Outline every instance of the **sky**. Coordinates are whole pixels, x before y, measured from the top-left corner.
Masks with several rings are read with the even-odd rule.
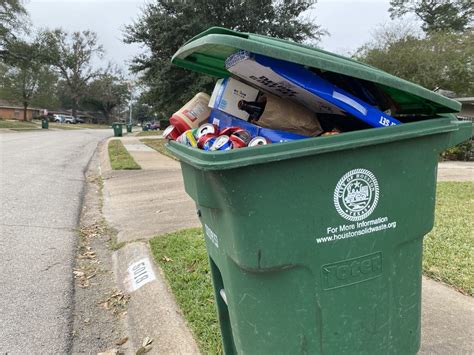
[[[106,52],[106,59],[125,69],[133,56],[146,51],[138,45],[123,44],[122,39],[124,26],[131,23],[139,18],[142,9],[148,0],[121,0],[117,1],[107,0],[30,0],[25,3],[33,25],[37,28],[54,28],[61,27],[69,31],[75,31],[89,29],[98,33],[99,40],[103,45]],[[318,46],[324,49],[341,54],[353,53],[357,48],[371,39],[371,34],[378,25],[386,23],[390,20],[388,12],[389,0],[319,0],[308,15],[331,34],[323,37]]]

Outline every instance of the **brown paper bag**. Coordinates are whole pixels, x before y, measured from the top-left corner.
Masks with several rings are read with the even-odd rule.
[[[299,104],[286,99],[283,99],[271,94],[265,93],[266,101],[266,105],[264,111],[259,119],[255,123],[261,127],[284,131],[290,132],[306,136],[317,136],[323,132],[319,121],[314,113],[305,107]]]

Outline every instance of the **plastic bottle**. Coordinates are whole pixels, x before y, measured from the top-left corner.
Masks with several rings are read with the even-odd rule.
[[[197,128],[202,124],[206,122],[210,114],[210,108],[208,107],[210,98],[206,93],[201,92],[196,95],[179,110],[172,115],[170,119],[170,124],[174,126],[181,134],[190,129]]]

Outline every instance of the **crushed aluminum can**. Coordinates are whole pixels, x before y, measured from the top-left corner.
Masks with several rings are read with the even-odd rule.
[[[229,136],[223,135],[221,135],[216,138],[216,139],[210,150],[213,151],[221,151],[228,150],[232,149],[232,143],[230,140]]]
[[[196,141],[197,143],[198,137],[198,132],[199,128],[194,128],[190,130]]]
[[[243,147],[248,145],[252,138],[249,132],[243,129],[240,129],[231,134],[230,138],[234,137],[232,140],[232,142],[238,142],[239,147]]]
[[[197,147],[197,142],[192,132],[192,130],[188,130],[182,134],[178,137],[176,141],[181,144],[191,147]]]
[[[206,144],[209,140],[217,137],[217,135],[213,133],[209,133],[207,134],[201,135],[198,140],[197,143],[198,148],[203,149],[205,149]],[[207,146],[209,146],[208,144]]]
[[[268,143],[267,139],[263,137],[259,136],[258,136],[254,138],[249,142],[248,147],[253,147],[263,145],[267,145]]]
[[[201,125],[198,129],[197,133],[197,137],[198,141],[202,136],[204,136],[208,134],[218,134],[218,129],[216,125],[209,123],[208,123]]]
[[[236,132],[240,130],[242,130],[243,129],[237,126],[230,126],[232,127],[228,127],[221,130],[220,135],[225,135],[229,136]]]
[[[239,148],[243,148],[247,146],[243,140],[236,136],[232,135],[229,138],[232,144],[232,148],[235,149]]]
[[[187,140],[187,145],[193,147],[193,148],[197,147],[197,143],[194,132],[196,130],[197,132],[197,129],[193,129],[185,132],[185,133]]]
[[[214,144],[217,138],[217,136],[207,139],[203,144],[202,149],[206,151],[211,151]]]
[[[162,135],[165,139],[177,140],[180,135],[180,133],[176,127],[172,125],[169,125],[164,131]]]

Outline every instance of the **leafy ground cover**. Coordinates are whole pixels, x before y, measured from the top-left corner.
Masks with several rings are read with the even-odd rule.
[[[112,129],[110,125],[92,124],[72,124],[56,123],[50,122],[49,125],[50,128],[62,129],[66,130],[83,129]]]
[[[6,120],[4,120],[0,119],[0,128],[4,128],[18,130],[24,130],[41,129],[41,126],[38,125],[33,122],[27,121]]]
[[[154,130],[156,131],[142,131],[137,133],[136,136],[140,137],[145,136],[157,136],[162,135],[162,131],[158,130]]]
[[[164,271],[168,282],[185,317],[198,342],[202,354],[218,354],[222,352],[219,326],[216,313],[214,297],[202,231],[198,227],[156,237],[150,241],[151,247],[155,260]]]
[[[110,162],[113,170],[132,170],[141,169],[140,165],[137,164],[133,158],[126,149],[120,140],[114,139],[109,142],[108,146],[108,150]]]
[[[438,182],[435,225],[431,233],[426,236],[424,240],[423,271],[428,276],[452,286],[460,291],[469,295],[474,296],[474,182]]]

